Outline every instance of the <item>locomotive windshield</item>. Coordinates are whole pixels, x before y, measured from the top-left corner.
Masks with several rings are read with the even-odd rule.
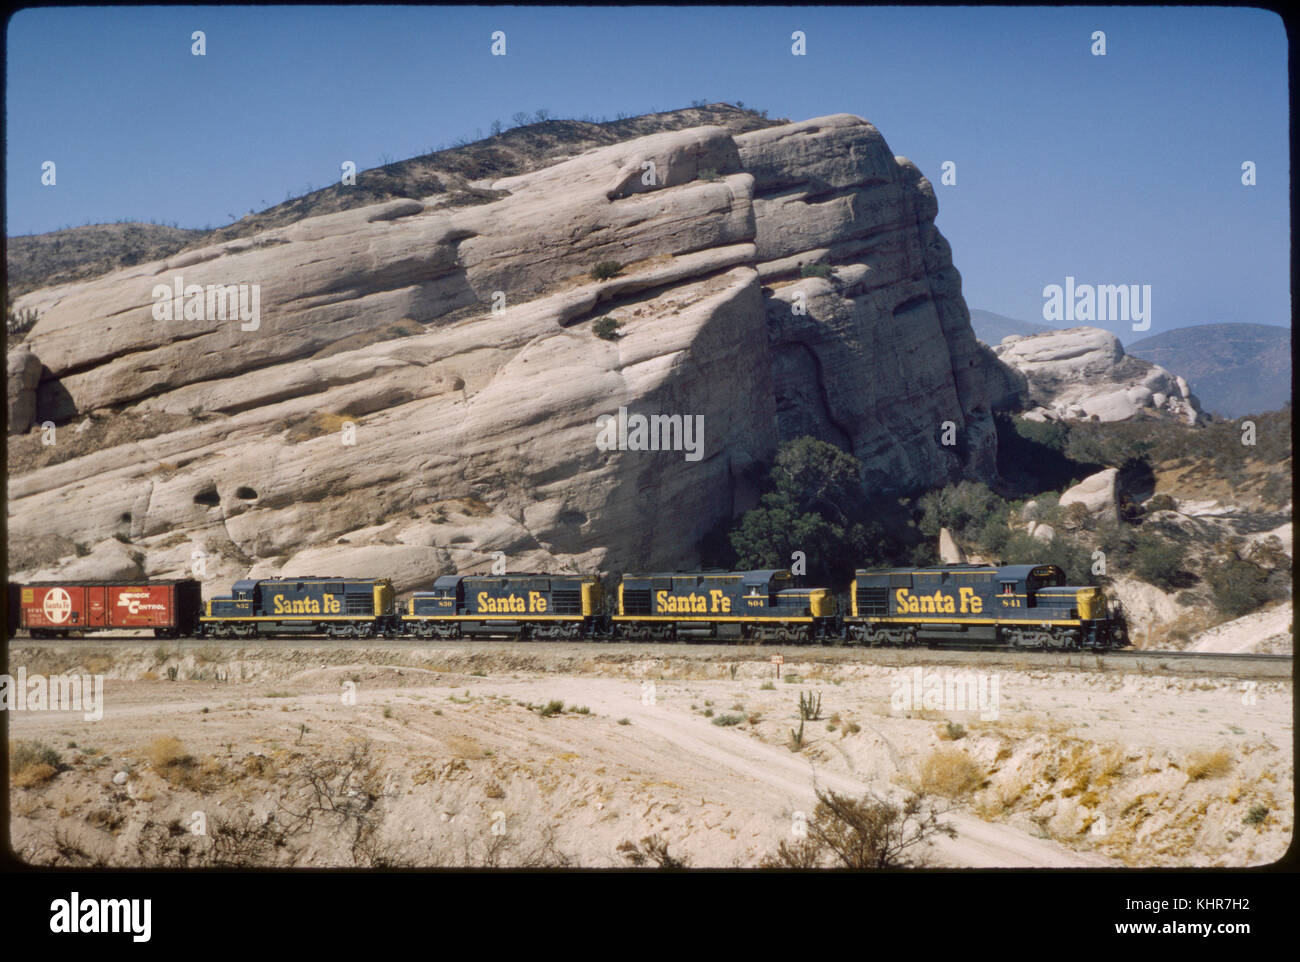
[[[1064,584],[1064,574],[1058,567],[1048,565],[1036,568],[1031,571],[1027,579],[1027,591],[1032,594],[1040,588],[1060,586]]]

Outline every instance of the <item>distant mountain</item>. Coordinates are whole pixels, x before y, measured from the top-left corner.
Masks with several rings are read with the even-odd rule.
[[[1046,325],[1018,320],[984,310],[970,309],[971,323],[977,338],[992,347],[998,346],[1004,337],[1011,335],[1026,335],[1042,333],[1054,329]]]
[[[1285,327],[1245,323],[1224,323],[1183,327],[1141,339],[1126,346],[1126,353],[1153,362],[1185,378],[1204,409],[1229,418],[1278,409],[1291,400],[1291,330]]]

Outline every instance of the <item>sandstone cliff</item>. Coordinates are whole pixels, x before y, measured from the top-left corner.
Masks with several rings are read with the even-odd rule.
[[[445,195],[400,199],[311,218],[84,281],[36,290],[17,303],[41,312],[23,347],[34,359],[10,362],[10,427],[30,432],[9,438],[10,571],[18,578],[67,570],[123,577],[179,575],[201,560],[208,595],[247,573],[389,573],[407,590],[450,570],[483,570],[500,551],[513,569],[584,570],[692,565],[698,538],[717,521],[752,504],[751,468],[771,457],[779,440],[810,433],[852,449],[875,487],[925,486],[993,474],[995,440],[989,405],[1004,391],[1004,373],[973,336],[948,246],[933,224],[938,207],[929,182],[860,117],[836,115],[740,134],[716,125],[664,132],[595,149],[537,171],[471,185],[498,198],[481,206],[455,207]],[[596,418],[619,410],[703,417],[703,457],[689,461],[682,451],[600,450]],[[172,319],[158,319],[161,288],[185,288],[257,284],[255,320],[215,316],[215,305],[190,296]],[[622,323],[615,340],[596,337],[592,322],[605,315]],[[602,260],[625,265],[617,276],[597,282],[588,273]],[[829,277],[802,277],[810,264],[835,265]]]

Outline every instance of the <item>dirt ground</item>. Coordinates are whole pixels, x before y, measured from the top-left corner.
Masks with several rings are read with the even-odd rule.
[[[1275,862],[1291,843],[1294,807],[1291,680],[1164,674],[1154,665],[1074,662],[1017,667],[939,655],[911,666],[788,652],[779,682],[767,652],[677,647],[659,657],[548,645],[256,646],[38,644],[11,642],[8,672],[105,675],[104,717],[88,722],[81,711],[9,711],[10,753],[24,765],[10,773],[10,845],[21,859],[40,864],[540,866],[627,867],[639,858],[694,867],[752,867],[801,838],[815,817],[817,789],[902,803],[913,791],[955,831],[907,848],[907,861],[935,866],[1244,866]]]

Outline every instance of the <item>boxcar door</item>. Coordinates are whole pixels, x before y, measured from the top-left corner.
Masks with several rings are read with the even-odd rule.
[[[95,585],[85,588],[86,595],[87,627],[106,627],[108,623],[107,597],[108,591],[107,587],[102,585]]]

